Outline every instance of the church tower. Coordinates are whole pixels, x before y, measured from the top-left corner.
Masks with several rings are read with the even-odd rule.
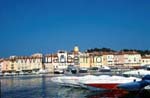
[[[79,53],[79,47],[77,46],[75,46],[73,51],[75,55],[78,55]]]

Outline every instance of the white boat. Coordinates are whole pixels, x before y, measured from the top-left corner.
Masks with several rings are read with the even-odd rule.
[[[51,80],[56,83],[66,86],[79,87],[86,88],[95,87],[93,88],[106,89],[117,89],[117,85],[121,84],[126,83],[137,81],[140,81],[141,79],[134,77],[129,77],[115,76],[103,75],[97,76],[91,75],[87,75],[85,76],[67,76],[57,77],[53,77]]]
[[[98,77],[96,76],[91,75],[87,75],[85,76],[69,76],[55,77],[51,78],[52,81],[56,83],[58,83],[62,85],[75,87],[79,87],[84,86],[80,83],[83,81],[86,81],[90,79],[95,79]]]
[[[134,77],[130,77],[126,78],[128,77],[116,76],[109,76],[105,75],[107,76],[99,76],[99,78],[95,79],[91,79],[87,81],[82,81],[81,83],[90,87],[93,87],[98,88],[111,90],[112,89],[118,89],[117,86],[117,85],[125,83],[127,83],[135,81],[140,81],[141,79]]]
[[[112,69],[107,66],[101,66],[100,68],[99,66],[99,71],[102,72],[110,72],[111,70]]]
[[[41,69],[40,69],[38,73],[41,74],[47,74],[49,72],[47,70]]]
[[[144,89],[149,90],[150,90],[150,75],[144,75],[146,76],[142,77],[143,78],[139,81],[130,82],[121,84],[118,85],[117,88],[120,89],[128,91],[140,91]]]
[[[123,73],[123,75],[134,76],[141,76],[150,75],[150,71],[148,70],[143,69],[139,69],[139,70],[128,71]]]
[[[54,74],[64,74],[64,70],[62,69],[55,69],[54,72]]]
[[[82,68],[79,68],[79,73],[87,73],[88,71],[88,69],[84,67],[80,67]]]
[[[6,72],[5,71],[4,76],[8,76],[12,74],[7,72]]]

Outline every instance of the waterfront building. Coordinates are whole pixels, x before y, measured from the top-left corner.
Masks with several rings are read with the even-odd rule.
[[[99,67],[103,65],[103,56],[101,52],[92,52],[92,54],[91,52],[89,56],[90,58],[90,64],[91,66],[89,67]]]
[[[74,65],[74,56],[73,52],[68,52],[67,55],[67,64],[70,65]]]
[[[121,50],[121,52],[118,52],[114,53],[114,67],[116,67],[120,68],[124,67],[124,61],[125,63],[124,54]]]
[[[150,56],[143,56],[141,59],[141,64],[142,66],[146,65],[150,65]]]
[[[17,56],[19,57],[15,57],[14,60],[14,65],[17,66],[18,69],[16,70],[20,72],[22,71],[25,72],[32,72],[32,71],[36,72],[40,70],[41,69],[43,69],[42,58],[41,56]]]
[[[54,72],[54,68],[56,68],[55,64],[58,65],[56,61],[57,61],[57,55],[55,54],[48,54],[44,56],[44,60],[43,60],[45,68],[45,70],[46,70],[51,73],[52,72]],[[55,61],[55,59],[56,59],[56,60]]]
[[[35,71],[36,72],[40,70],[40,68],[41,70],[43,66],[42,61],[42,57],[38,56],[11,56],[10,58],[2,60],[1,63],[1,69],[3,73],[7,73],[5,72],[11,73],[16,72],[14,73],[25,72],[31,72]]]
[[[1,66],[1,72],[4,73],[9,73],[13,71],[14,71],[14,67],[10,59],[3,59],[0,64]]]
[[[88,68],[92,66],[91,65],[90,59],[91,59],[88,53],[82,53],[79,57],[79,66],[82,67]]]
[[[66,51],[61,50],[57,52],[58,60],[58,68],[61,69],[66,69],[68,65],[67,62],[67,55],[68,57],[67,51]]]
[[[141,56],[138,52],[132,51],[128,51],[130,52],[123,52],[124,60],[124,66],[129,67],[136,67],[141,66]]]
[[[102,65],[109,66],[114,66],[114,52],[103,52],[101,53],[103,60],[102,61]]]
[[[80,54],[80,67],[88,67],[86,68],[95,67],[99,67],[103,65],[103,57],[101,53],[99,52],[95,52],[89,53],[85,52],[85,53]]]
[[[150,57],[148,56],[141,57],[141,56],[138,52],[132,51],[124,52],[126,51],[114,52],[80,52],[78,46],[75,46],[73,50],[74,51],[69,52],[62,50],[60,50],[56,53],[52,54],[42,55],[41,53],[37,53],[30,56],[10,56],[10,58],[0,60],[0,70],[3,72],[8,72],[10,73],[15,72],[19,73],[20,72],[37,72],[40,70],[45,70],[49,72],[54,72],[55,69],[65,69],[69,66],[67,65],[74,65],[78,67],[84,67],[88,68],[93,67],[107,66],[122,67],[135,67],[137,66],[150,64]]]

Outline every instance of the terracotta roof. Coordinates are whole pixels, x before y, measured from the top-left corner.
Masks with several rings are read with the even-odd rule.
[[[107,55],[114,55],[116,53],[114,52],[92,52],[88,54],[98,56]]]
[[[150,59],[150,57],[148,56],[143,56],[142,59]]]
[[[116,53],[114,52],[101,52],[101,55],[114,55]]]
[[[119,51],[121,52],[117,52],[116,55],[120,55],[129,54],[141,54],[135,51],[130,51],[124,52],[126,51]]]
[[[10,58],[10,60],[23,59],[39,59],[43,57],[39,57],[27,56],[17,56],[14,58]]]

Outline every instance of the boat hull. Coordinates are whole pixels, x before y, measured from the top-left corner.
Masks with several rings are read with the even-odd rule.
[[[85,85],[97,88],[109,89],[109,90],[113,89],[117,89],[117,85],[120,83],[88,83],[90,84],[85,84]]]

